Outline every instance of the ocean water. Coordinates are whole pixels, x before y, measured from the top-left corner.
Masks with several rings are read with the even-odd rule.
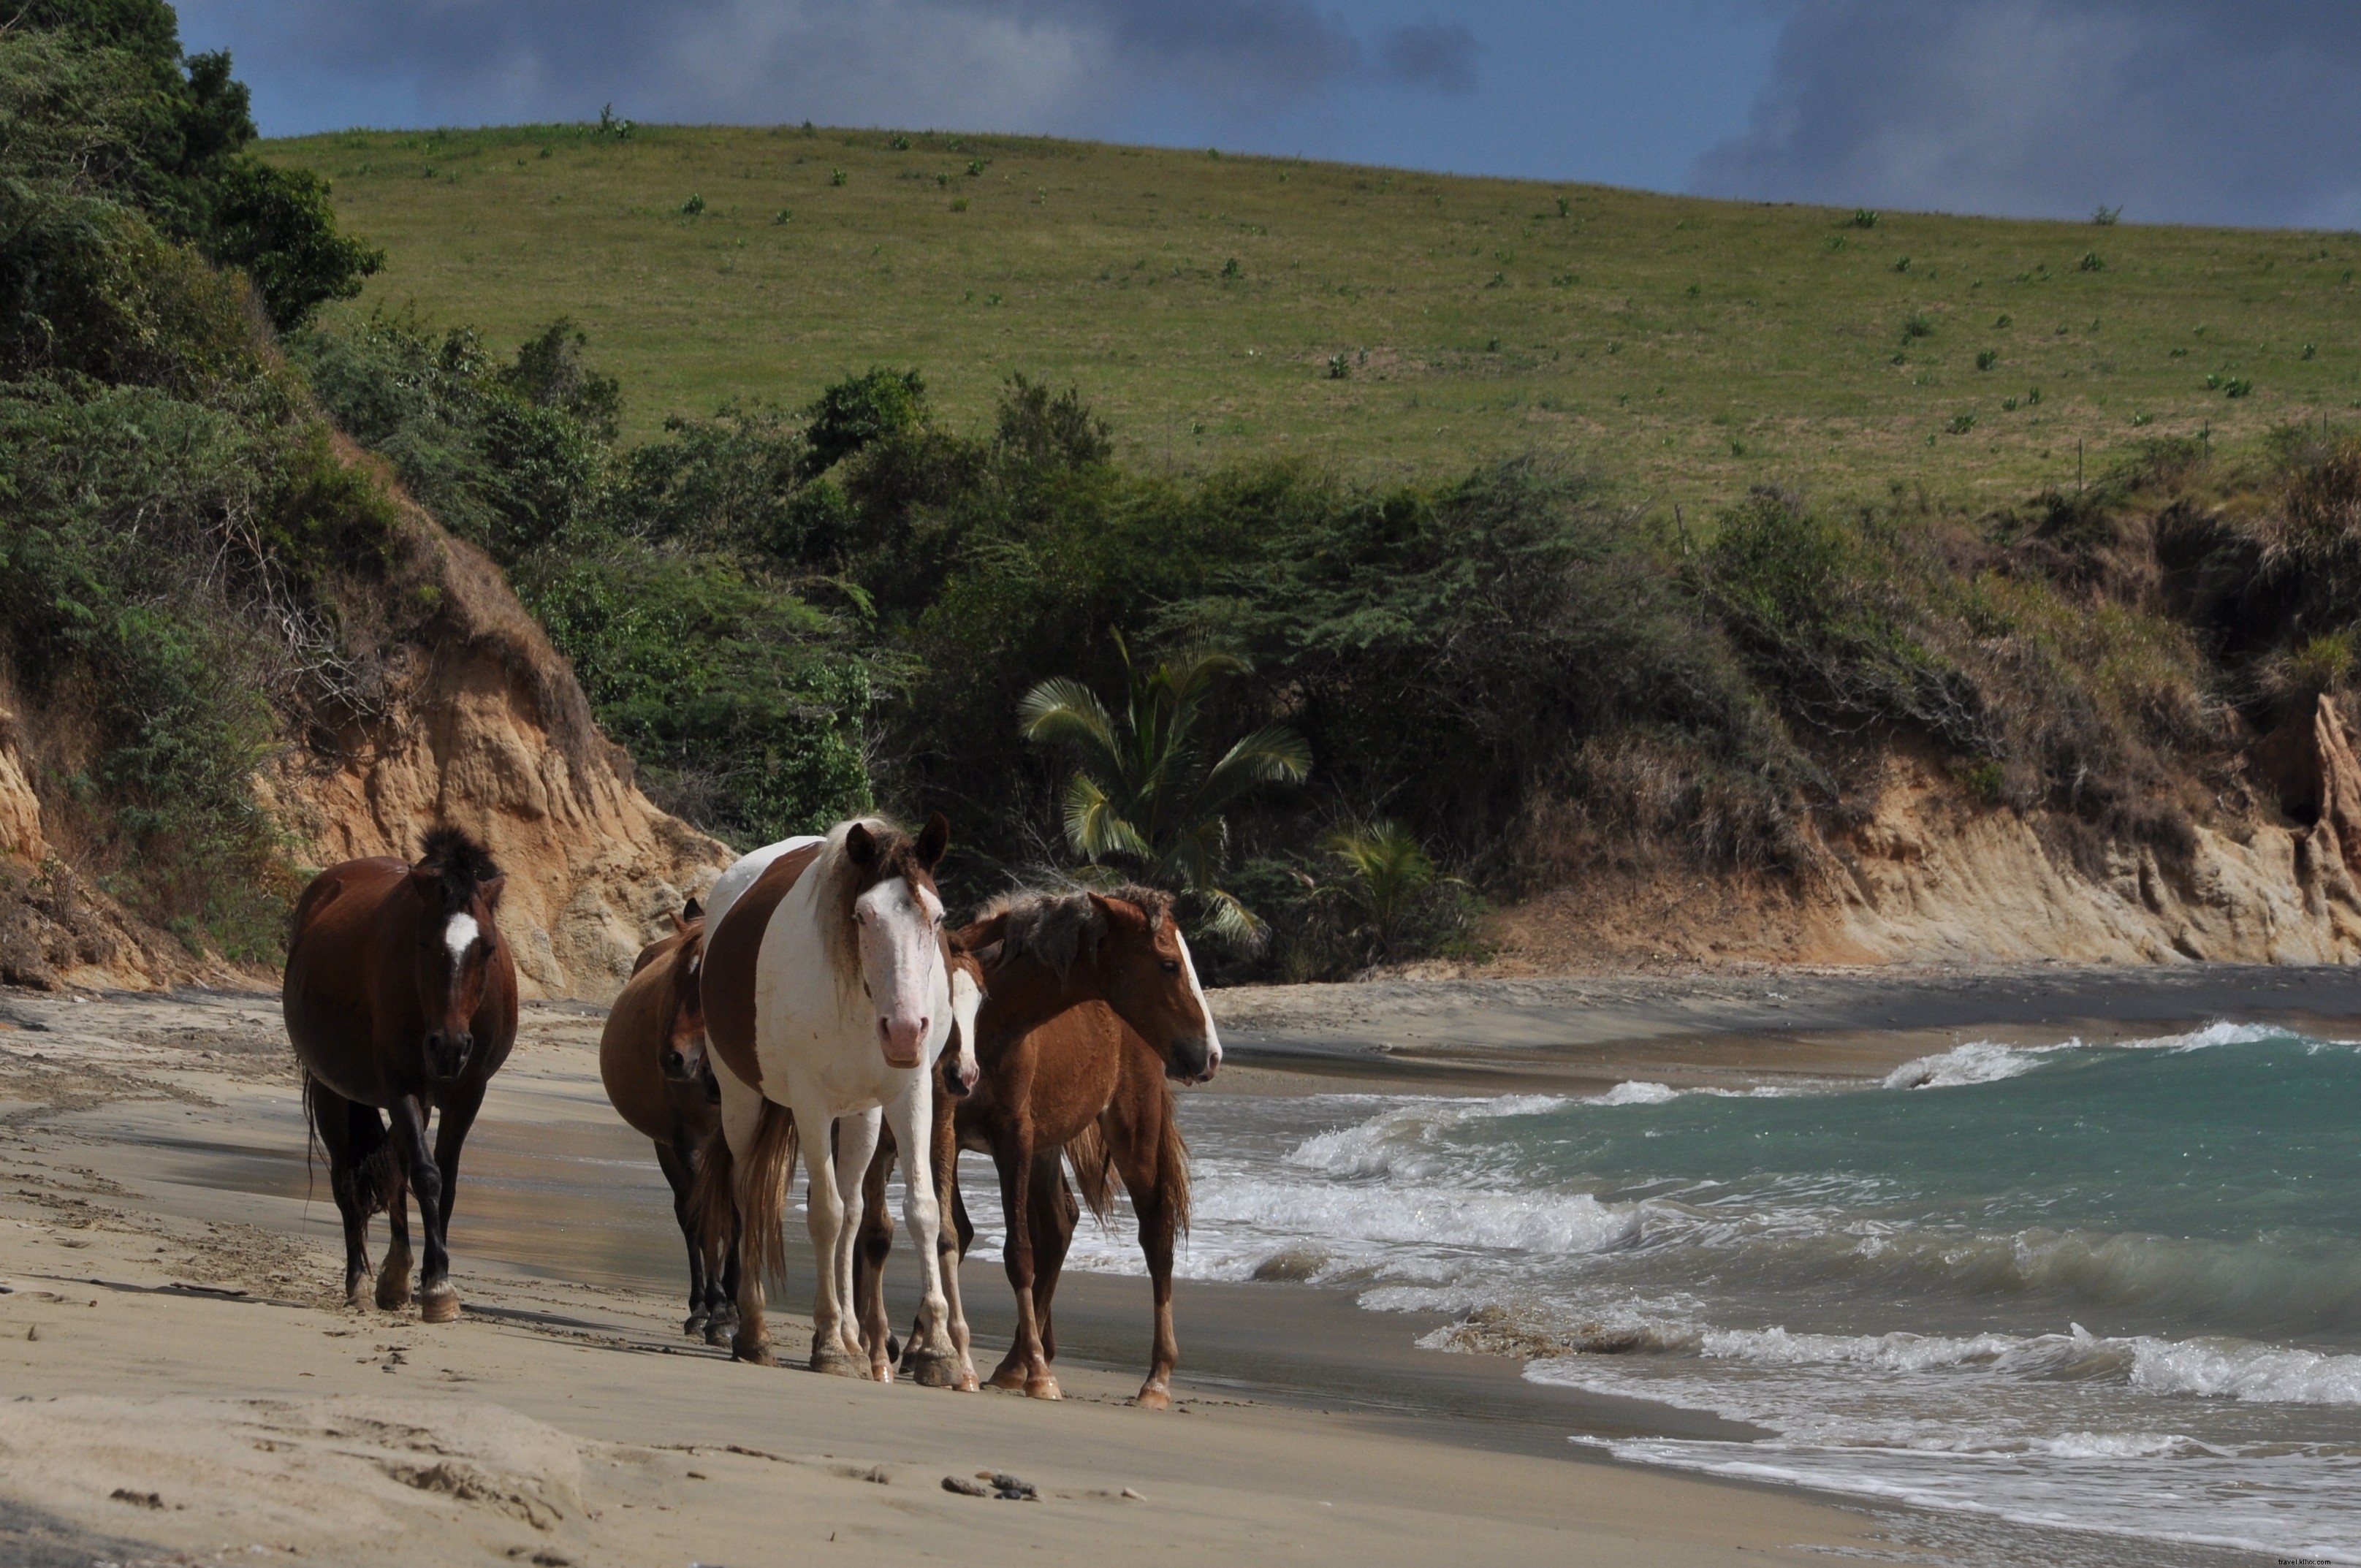
[[[1754,1442],[1634,1439],[1604,1445],[1625,1460],[1889,1498],[2015,1521],[2361,1563],[2361,1047],[2220,1024],[2197,1034],[2128,1044],[2025,1048],[1974,1043],[1909,1064],[1879,1086],[1732,1094],[1630,1082],[1594,1098],[1189,1097],[1184,1113],[1197,1158],[1197,1223],[1180,1267],[1199,1277],[1307,1280],[1356,1287],[1366,1307],[1476,1313],[1488,1340],[1524,1345],[1534,1380],[1718,1413],[1758,1428]],[[1133,1273],[1141,1266],[1130,1236],[1083,1230],[1074,1266]]]

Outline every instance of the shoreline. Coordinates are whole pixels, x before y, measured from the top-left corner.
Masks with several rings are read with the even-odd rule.
[[[2036,1042],[2157,1034],[2225,1013],[2269,1022],[2361,1014],[2361,979],[2337,971],[2241,971],[2136,990],[2120,971],[1946,973],[1902,1014],[1894,978],[1828,975],[1450,983],[1411,999],[1313,996],[1213,993],[1233,1060],[1212,1093],[1583,1091],[1636,1077],[1686,1086],[1792,1076],[1864,1082],[1970,1035]],[[1679,1497],[1680,1528],[1622,1540],[1678,1560],[1709,1522],[1717,1547],[1964,1560],[2038,1550],[2065,1560],[2243,1563],[2249,1556],[1925,1512],[1875,1498],[1687,1475],[1625,1463],[1572,1439],[1645,1435],[1744,1440],[1753,1430],[1710,1415],[1528,1381],[1521,1358],[1422,1350],[1411,1342],[1454,1315],[1364,1310],[1352,1289],[1181,1279],[1176,1285],[1183,1410],[1247,1426],[1247,1447],[1281,1434],[1290,1465],[1305,1444],[1345,1466],[1330,1489],[1399,1450],[1472,1470],[1451,1485],[1489,1493],[1498,1467],[1548,1466],[1520,1482],[1571,1506],[1615,1512],[1618,1498]],[[332,1304],[334,1214],[321,1178],[305,1206],[301,1126],[274,995],[204,993],[68,1002],[0,995],[0,1157],[47,1168],[67,1215],[81,1208],[92,1255],[114,1226],[202,1228],[176,1277],[184,1285],[249,1291],[240,1301],[167,1288],[147,1258],[119,1253],[109,1302],[181,1320],[271,1299],[345,1333],[429,1351],[442,1331]],[[470,1159],[454,1241],[470,1330],[578,1354],[592,1343],[653,1367],[719,1359],[676,1334],[678,1308],[650,1286],[679,1270],[662,1189],[644,1145],[612,1119],[595,1076],[596,1007],[532,1003],[518,1056],[501,1076]],[[1057,1297],[1064,1407],[850,1385],[896,1408],[884,1431],[905,1442],[947,1425],[1058,1446],[1036,1412],[1120,1404],[1137,1385],[1149,1327],[1143,1279],[1069,1271]],[[73,1237],[31,1238],[20,1201],[0,1240],[0,1342],[32,1288],[63,1296],[68,1272],[27,1266],[67,1262]],[[636,1442],[534,1372],[511,1407],[590,1442]],[[1003,1343],[1012,1312],[995,1259],[970,1258],[964,1283],[980,1347]],[[82,1045],[78,1089],[27,1095],[27,1069],[49,1042]],[[1093,1453],[1159,1450],[1184,1423],[1126,1411],[1132,1428],[1093,1437]],[[1372,1561],[1409,1561],[1408,1541],[1435,1541],[1431,1508],[1355,1548]],[[80,1378],[39,1377],[38,1391],[122,1394],[141,1382],[90,1363]],[[165,1381],[170,1393],[225,1392],[209,1350]],[[584,1182],[631,1212],[601,1226],[573,1222]],[[733,1408],[772,1375],[729,1367],[717,1393]],[[11,1346],[12,1392],[55,1355]],[[78,1522],[139,1537],[120,1504]],[[836,1387],[791,1373],[770,1398]],[[907,1313],[907,1267],[891,1272],[897,1321]],[[1483,1561],[1522,1561],[1510,1529]],[[2093,1030],[2084,1011],[2121,1002],[2125,1014]],[[710,1412],[669,1429],[716,1437]],[[0,1541],[36,1540],[0,1513]],[[807,1300],[807,1275],[773,1300]],[[1210,1552],[1214,1543],[1185,1530],[1174,1542]],[[279,1377],[272,1397],[311,1392]],[[1757,1025],[1737,1035],[1695,1025]]]

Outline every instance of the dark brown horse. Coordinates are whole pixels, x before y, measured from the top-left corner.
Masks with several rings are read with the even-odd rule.
[[[736,1323],[737,1249],[729,1236],[704,1237],[692,1198],[698,1145],[719,1126],[719,1088],[706,1058],[705,1025],[699,983],[705,926],[698,905],[692,899],[682,915],[674,916],[675,933],[642,949],[628,983],[610,1009],[600,1040],[600,1072],[611,1103],[629,1124],[651,1139],[674,1198],[674,1210],[688,1252],[688,1313],[682,1332],[724,1344]]]
[[[1110,895],[1082,893],[1008,899],[952,938],[981,963],[986,992],[977,1020],[978,1087],[952,1111],[953,1139],[936,1137],[937,1184],[953,1194],[953,1223],[943,1230],[945,1252],[962,1255],[973,1234],[957,1191],[955,1147],[991,1154],[997,1168],[1008,1231],[1005,1261],[1019,1315],[1015,1343],[989,1381],[1038,1398],[1058,1398],[1047,1305],[1079,1213],[1060,1168],[1071,1157],[1094,1211],[1108,1213],[1114,1179],[1121,1179],[1137,1213],[1155,1299],[1151,1368],[1137,1398],[1144,1406],[1167,1408],[1177,1350],[1170,1312],[1172,1248],[1188,1218],[1188,1164],[1168,1080],[1203,1081],[1220,1066],[1218,1033],[1164,894],[1129,887]],[[864,1237],[863,1320],[883,1328],[883,1304],[873,1265],[885,1250]],[[963,1315],[954,1318],[952,1335],[964,1354],[968,1338]],[[884,1209],[864,1204],[864,1225]]]
[[[283,985],[283,1014],[303,1077],[307,1116],[330,1161],[331,1183],[345,1225],[347,1299],[358,1306],[368,1268],[365,1233],[370,1213],[385,1209],[392,1235],[375,1299],[386,1310],[411,1301],[411,1257],[404,1188],[414,1189],[426,1237],[418,1300],[424,1321],[451,1321],[460,1307],[448,1276],[447,1235],[461,1148],[492,1076],[507,1058],[517,1031],[518,1005],[513,959],[494,919],[504,880],[486,850],[457,828],[429,831],[415,866],[388,857],[351,861],[324,871],[306,887],[297,905]],[[440,1122],[430,1158],[427,1123],[439,1112]]]

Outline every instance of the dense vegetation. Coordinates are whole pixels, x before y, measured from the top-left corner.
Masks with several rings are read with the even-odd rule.
[[[375,255],[337,235],[320,181],[244,156],[255,131],[224,56],[181,57],[170,10],[154,0],[35,0],[0,31],[0,684],[74,721],[45,753],[62,839],[113,889],[194,943],[257,952],[274,945],[285,884],[278,827],[258,809],[251,780],[293,711],[366,697],[336,635],[335,584],[383,570],[390,509],[337,462],[300,385],[272,364],[258,319],[293,324],[323,301],[356,292]]]
[[[2073,483],[1999,508],[1952,505],[1912,488],[1842,508],[1758,486],[1701,518],[1635,503],[1631,472],[1530,454],[1408,478],[1354,479],[1349,466],[1269,455],[1194,469],[1145,464],[1075,387],[1009,374],[982,420],[942,409],[928,364],[838,376],[783,406],[749,400],[656,420],[584,328],[544,320],[505,353],[467,325],[375,309],[314,313],[357,285],[375,256],[333,226],[320,185],[258,166],[227,61],[181,59],[159,5],[61,2],[0,33],[0,685],[54,720],[39,761],[67,850],[192,944],[267,952],[293,868],[250,782],[258,765],[383,702],[381,645],[424,602],[404,578],[399,510],[370,472],[337,459],[331,425],[381,455],[420,502],[503,565],[660,802],[741,846],[817,826],[865,805],[952,815],[955,902],[1050,866],[1153,876],[1183,889],[1225,972],[1311,977],[1469,945],[1479,896],[1512,896],[1607,871],[1733,874],[1803,886],[1831,872],[1828,845],[1862,818],[1897,748],[1948,768],[1962,798],[2024,814],[2086,872],[2135,847],[2176,875],[2204,821],[2233,829],[2307,807],[2301,777],[2272,770],[2266,739],[2353,685],[2361,658],[2361,444],[2310,420],[2247,443],[2145,435]],[[565,145],[620,145],[613,125]]]

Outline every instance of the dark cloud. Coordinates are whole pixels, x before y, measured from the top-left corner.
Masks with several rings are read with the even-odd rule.
[[[1463,94],[1474,91],[1477,40],[1466,27],[1455,24],[1426,24],[1398,27],[1386,34],[1378,44],[1378,58],[1386,76],[1400,84]]]
[[[1784,29],[1772,81],[1757,104],[1749,131],[1700,158],[1692,182],[1704,192],[1859,204],[2070,217],[2120,204],[2127,220],[2361,227],[2361,6],[2351,0],[1799,0]]]
[[[303,116],[319,120],[341,86],[359,120],[389,113],[453,122],[582,117],[608,100],[635,117],[687,122],[774,122],[788,119],[1087,132],[1149,96],[1179,97],[1252,121],[1360,81],[1380,80],[1413,89],[1464,91],[1475,40],[1457,27],[1411,27],[1385,36],[1374,50],[1344,20],[1301,0],[183,0],[183,10],[241,39],[240,65],[305,85]]]

